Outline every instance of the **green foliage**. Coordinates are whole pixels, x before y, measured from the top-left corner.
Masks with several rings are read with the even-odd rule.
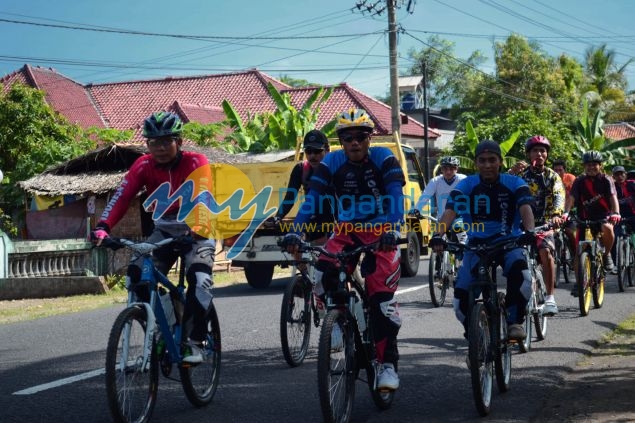
[[[85,135],[91,139],[95,140],[99,144],[112,144],[124,142],[131,140],[134,134],[134,130],[120,130],[112,128],[104,128],[92,127],[85,130]]]
[[[182,134],[185,139],[192,140],[198,145],[202,146],[223,147],[221,140],[225,130],[226,126],[225,122],[206,124],[202,124],[198,122],[189,122],[184,125]]]
[[[10,216],[6,215],[2,208],[0,208],[0,232],[3,232],[12,238],[16,237],[18,233],[18,228],[14,224]]]
[[[302,87],[315,86],[319,86],[322,84],[313,83],[303,79],[299,79],[293,78],[287,75],[283,75],[278,78],[281,82],[282,82],[292,87]]]

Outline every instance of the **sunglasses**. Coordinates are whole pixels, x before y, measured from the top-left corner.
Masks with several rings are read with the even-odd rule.
[[[172,143],[176,141],[176,139],[171,137],[164,137],[162,138],[152,138],[147,140],[147,146],[151,148],[164,147],[169,147]]]
[[[324,150],[322,149],[314,149],[308,148],[304,150],[305,154],[309,155],[310,154],[320,154],[324,152]]]
[[[354,141],[355,140],[361,143],[362,142],[366,141],[370,138],[368,133],[361,132],[363,133],[349,134],[345,134],[341,136],[340,135],[340,140],[345,143],[350,143]]]

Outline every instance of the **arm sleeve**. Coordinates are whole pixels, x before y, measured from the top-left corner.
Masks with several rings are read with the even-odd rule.
[[[144,185],[144,169],[147,162],[142,157],[134,163],[113,195],[103,212],[98,224],[106,224],[111,229],[118,223],[125,214],[131,201]]]
[[[299,190],[301,186],[302,172],[302,163],[300,163],[293,167],[285,193],[284,199],[283,199],[277,212],[276,216],[282,219],[287,215],[292,208],[298,197]]]
[[[436,186],[436,179],[432,178],[426,186],[419,199],[417,203],[415,208],[420,211],[421,211],[425,208],[427,204],[431,202],[435,194]],[[431,204],[435,205],[434,202]]]
[[[393,230],[398,231],[400,227],[403,222],[404,214],[404,197],[402,187],[399,182],[391,182],[386,188],[388,196],[392,198],[392,204],[396,205],[396,207],[392,207],[392,210],[389,210],[388,218],[388,222],[393,225]]]

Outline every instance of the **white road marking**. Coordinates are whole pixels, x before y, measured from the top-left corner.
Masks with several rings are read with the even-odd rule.
[[[425,288],[429,287],[428,286],[428,284],[424,284],[426,285],[422,285],[404,289],[401,289],[395,292],[395,295],[403,294]]]
[[[39,385],[33,387],[18,391],[13,393],[13,395],[29,395],[68,384],[105,374],[105,369],[101,368],[103,369],[98,369],[84,373],[55,381]]]

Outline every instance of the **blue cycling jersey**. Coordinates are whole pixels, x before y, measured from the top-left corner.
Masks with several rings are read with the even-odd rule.
[[[521,233],[519,207],[525,204],[531,205],[533,201],[528,185],[522,178],[508,174],[500,174],[498,180],[493,183],[482,182],[480,175],[472,175],[462,180],[450,194],[450,198],[446,204],[446,209],[453,209],[463,220],[465,229],[471,242],[496,236],[504,236],[517,235]]]

